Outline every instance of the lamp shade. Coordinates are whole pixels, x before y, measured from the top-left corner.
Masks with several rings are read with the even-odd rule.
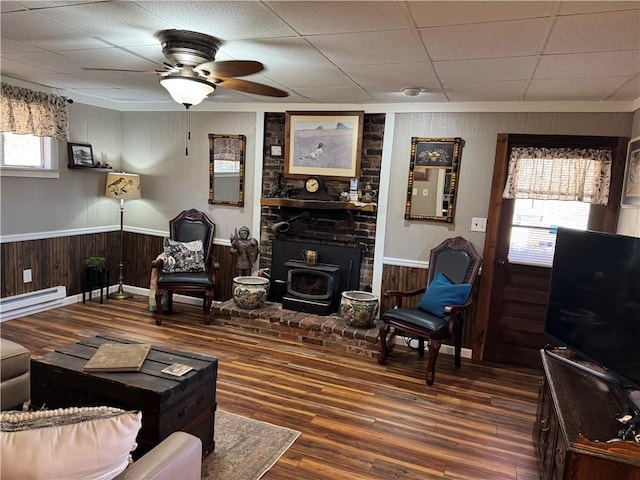
[[[106,197],[127,200],[140,198],[140,178],[138,174],[116,173],[108,173],[106,184],[106,189],[105,193]]]
[[[173,99],[178,103],[188,106],[197,105],[203,101],[207,96],[215,90],[215,86],[211,83],[202,79],[180,76],[167,75],[160,79],[160,83],[170,94]]]

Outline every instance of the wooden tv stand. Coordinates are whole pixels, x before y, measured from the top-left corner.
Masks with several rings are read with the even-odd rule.
[[[542,467],[541,477],[545,480],[578,480],[613,479],[640,480],[640,444],[633,441],[609,441],[617,438],[617,432],[623,427],[615,418],[625,412],[627,405],[622,391],[618,387],[599,378],[595,375],[552,356],[546,350],[540,350],[545,374],[541,381],[537,411],[533,434],[534,442]]]

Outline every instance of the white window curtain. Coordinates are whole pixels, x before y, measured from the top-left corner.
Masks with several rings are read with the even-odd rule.
[[[51,137],[61,141],[67,141],[69,126],[67,108],[67,98],[51,94],[34,91],[29,89],[11,85],[1,82],[0,111],[0,131],[27,134],[43,137]]]
[[[508,176],[503,196],[506,199],[570,200],[596,204],[606,205],[608,201],[611,174],[612,154],[610,150],[590,149],[523,147],[514,147],[511,151]]]

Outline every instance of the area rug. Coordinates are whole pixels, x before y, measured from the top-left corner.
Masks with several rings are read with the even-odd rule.
[[[215,416],[215,450],[204,459],[202,467],[202,480],[258,480],[274,465],[301,433],[291,429],[217,410]]]

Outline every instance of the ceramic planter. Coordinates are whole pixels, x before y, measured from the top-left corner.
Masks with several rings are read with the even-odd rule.
[[[378,296],[368,292],[360,291],[344,291],[342,295],[340,308],[342,319],[349,325],[356,328],[370,328],[374,326],[379,307],[379,301]]]
[[[238,276],[233,279],[233,283],[232,287],[234,303],[241,308],[248,309],[255,309],[259,308],[263,305],[267,298],[269,290],[269,279],[256,276]]]

